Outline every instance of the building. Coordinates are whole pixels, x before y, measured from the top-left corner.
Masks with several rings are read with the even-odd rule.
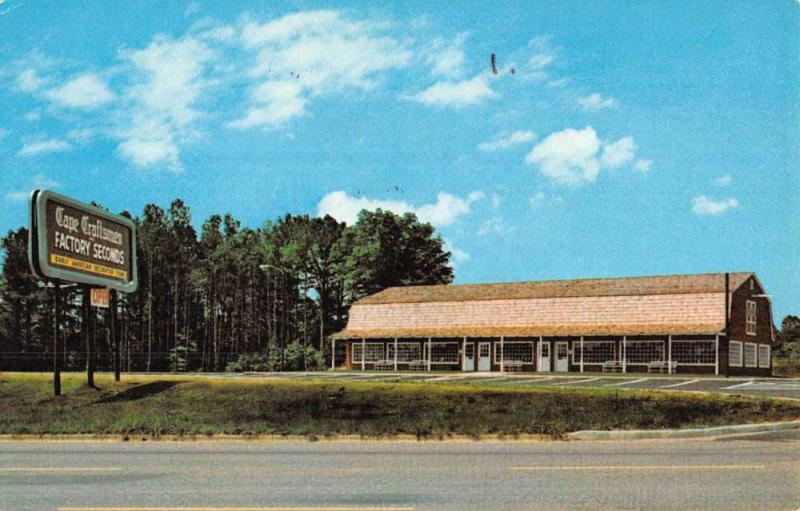
[[[333,335],[333,343],[340,345],[333,365],[337,367],[357,370],[468,371],[651,372],[765,376],[771,374],[771,347],[774,335],[771,301],[753,272],[464,285],[443,285],[392,287],[358,301],[352,305],[346,329]]]

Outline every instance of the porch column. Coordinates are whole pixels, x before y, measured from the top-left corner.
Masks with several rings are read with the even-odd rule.
[[[361,370],[364,371],[365,369],[365,349],[366,347],[365,338],[362,338],[361,343],[362,347],[361,360]]]
[[[394,339],[394,371],[398,371],[398,340],[396,336]]]
[[[718,333],[715,337],[715,375],[719,375],[719,335]],[[741,346],[743,346],[742,350],[744,350],[744,344]],[[727,335],[727,330],[726,333]],[[730,365],[730,360],[729,363]]]
[[[535,371],[541,371],[541,368],[539,364],[540,360],[539,361],[541,350],[541,346],[543,342],[543,336],[539,336],[538,345],[537,344],[536,355],[536,360]]]
[[[626,347],[626,336],[623,336],[622,345],[622,372],[626,374],[627,368]]]
[[[432,346],[430,337],[428,337],[427,344],[427,370],[431,372],[431,350]]]
[[[462,366],[462,371],[466,371],[466,348],[467,338],[465,335],[462,340],[462,350],[461,354]]]
[[[504,347],[504,336],[500,335],[500,341],[499,345],[500,349],[500,373],[504,372],[504,351],[503,353]]]
[[[581,351],[580,362],[580,373],[584,372],[584,337],[580,335],[580,347]]]
[[[672,338],[671,334],[669,335],[668,336],[668,374],[672,374],[672,368],[671,363],[672,359],[671,355],[672,343]]]
[[[332,356],[331,365],[331,369],[334,370],[335,368],[335,356],[336,340],[334,337],[331,342]]]

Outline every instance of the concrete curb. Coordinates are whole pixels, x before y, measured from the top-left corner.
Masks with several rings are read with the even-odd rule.
[[[676,439],[710,437],[722,436],[745,433],[767,432],[800,429],[800,420],[784,422],[772,423],[748,424],[702,428],[661,430],[616,430],[610,431],[588,430],[573,432],[566,435],[568,440],[625,440],[648,439]]]

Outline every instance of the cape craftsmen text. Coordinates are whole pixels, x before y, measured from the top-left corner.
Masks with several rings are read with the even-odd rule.
[[[76,237],[71,234],[66,234],[59,230],[54,230],[54,246],[59,249],[99,260],[112,262],[121,265],[125,264],[125,251],[120,248],[111,247],[101,243]],[[80,230],[83,234],[93,239],[99,239],[122,247],[124,238],[121,232],[104,226],[102,220],[96,219],[93,223],[88,215],[82,215],[80,220],[76,217],[69,215],[64,208],[59,206],[55,212],[56,224],[61,228],[72,233],[76,233]]]

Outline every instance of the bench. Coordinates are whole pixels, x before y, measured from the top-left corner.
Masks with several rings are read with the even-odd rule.
[[[675,372],[677,368],[677,362],[675,361],[670,362],[664,361],[654,361],[647,363],[648,373],[664,373]]]
[[[379,371],[389,371],[394,369],[394,360],[379,360],[374,362],[374,370]]]
[[[414,360],[408,362],[410,372],[411,371],[424,371],[428,369],[427,361],[423,360]]]
[[[611,361],[606,361],[602,363],[602,372],[623,372],[623,364],[621,361],[609,360]]]
[[[504,361],[503,367],[505,372],[521,372],[523,368],[523,362],[519,361]]]

